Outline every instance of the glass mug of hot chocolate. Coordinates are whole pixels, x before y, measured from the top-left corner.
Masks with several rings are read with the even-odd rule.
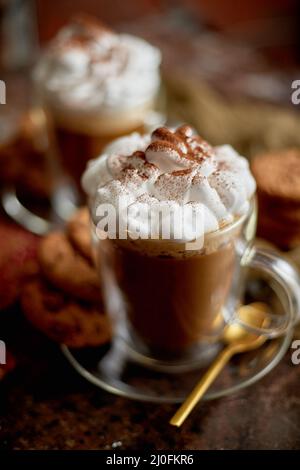
[[[92,18],[82,15],[77,17],[61,30],[51,42],[42,55],[35,69],[34,76],[37,91],[48,117],[50,131],[65,173],[77,193],[77,203],[84,201],[84,196],[81,190],[80,179],[88,160],[96,157],[111,140],[134,131],[145,132],[145,126],[155,106],[160,84],[160,51],[142,39],[126,34],[117,34]]]
[[[115,340],[121,339],[133,356],[142,363],[166,370],[193,366],[209,361],[216,354],[225,324],[236,320],[236,311],[241,302],[246,268],[250,266],[265,273],[277,287],[284,304],[285,313],[281,315],[270,315],[268,327],[254,330],[271,338],[285,333],[296,320],[299,311],[300,297],[296,271],[292,266],[272,252],[265,251],[253,245],[256,226],[255,182],[250,172],[248,162],[228,145],[212,147],[186,125],[176,129],[158,128],[150,135],[133,134],[117,140],[108,146],[103,156],[90,162],[82,178],[82,184],[89,197],[95,254],[103,285],[107,310],[114,322]],[[162,233],[163,221],[169,224],[169,237],[164,237]],[[115,226],[107,216],[111,207],[115,213]],[[179,219],[183,206],[190,209],[184,219]],[[176,230],[180,224],[186,228],[179,235]],[[154,221],[148,214],[161,213]],[[193,216],[198,214],[200,223],[195,223]]]

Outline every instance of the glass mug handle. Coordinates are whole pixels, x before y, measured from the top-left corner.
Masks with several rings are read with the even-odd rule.
[[[286,311],[284,315],[268,314],[269,326],[265,328],[254,327],[249,325],[239,318],[235,316],[234,320],[247,329],[256,334],[262,334],[272,338],[282,335],[295,325],[300,318],[300,278],[298,273],[294,267],[285,259],[281,257],[274,251],[255,246],[254,245],[242,260],[242,267],[250,267],[268,275],[271,284],[279,286],[281,293],[280,297],[284,306]]]

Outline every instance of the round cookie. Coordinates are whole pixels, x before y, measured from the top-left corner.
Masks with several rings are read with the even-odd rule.
[[[57,290],[41,278],[34,278],[24,285],[21,297],[21,303],[24,314],[34,327],[41,331],[51,339],[57,342],[65,344],[70,347],[78,348],[92,346],[98,346],[107,343],[111,337],[111,330],[108,318],[103,314],[94,306],[74,301],[67,295]]]
[[[92,302],[99,302],[101,298],[99,277],[94,266],[87,261],[81,254],[76,251],[64,233],[60,232],[53,232],[45,237],[40,244],[38,252],[38,257],[41,269],[46,278],[56,286],[65,292],[81,300]]]
[[[258,234],[263,237],[275,243],[281,248],[286,249],[299,245],[300,241],[300,149],[287,149],[262,154],[255,157],[252,161],[251,165],[252,171],[257,183],[257,192],[259,212],[258,213]]]
[[[283,203],[300,203],[300,149],[286,149],[288,150],[275,151],[259,155],[252,160],[251,167],[252,171],[257,183],[258,189],[270,196],[280,198]]]
[[[80,208],[68,222],[66,228],[67,234],[70,240],[79,251],[84,256],[90,260],[92,260],[92,251],[91,238],[89,218],[89,213],[86,207]]]

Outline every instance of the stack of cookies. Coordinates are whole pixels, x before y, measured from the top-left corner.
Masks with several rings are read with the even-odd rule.
[[[94,265],[89,230],[89,220],[87,208],[79,210],[67,225],[66,232],[54,232],[44,237],[39,246],[37,259],[38,263],[36,273],[29,278],[22,289],[21,302],[25,316],[34,326],[56,342],[63,343],[70,347],[76,348],[101,345],[109,341],[111,333],[108,319],[103,310],[99,278]]]
[[[257,183],[257,189],[259,209],[258,224],[258,235],[277,245],[281,249],[288,250],[300,245],[300,149],[288,149],[285,150],[262,154],[255,157],[252,162],[252,171]]]

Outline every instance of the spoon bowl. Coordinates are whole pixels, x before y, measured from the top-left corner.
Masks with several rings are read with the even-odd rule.
[[[228,362],[233,355],[244,352],[253,350],[263,345],[267,339],[267,336],[254,334],[250,328],[265,327],[269,326],[269,309],[267,305],[263,303],[257,302],[248,305],[244,305],[239,308],[236,321],[225,328],[223,336],[223,341],[226,346],[219,355],[201,379],[194,388],[190,394],[171,419],[169,424],[179,427],[197,404],[204,394],[223,368]],[[248,326],[243,326],[240,322]]]
[[[261,302],[257,302],[248,305],[244,305],[239,308],[237,317],[237,321],[225,327],[222,340],[227,345],[235,349],[235,353],[251,350],[262,345],[266,341],[267,337],[262,335],[258,335],[251,332],[251,328],[256,328],[267,327],[269,324],[268,316],[269,312],[269,307],[265,304]],[[240,324],[239,320],[246,324],[249,330]]]

